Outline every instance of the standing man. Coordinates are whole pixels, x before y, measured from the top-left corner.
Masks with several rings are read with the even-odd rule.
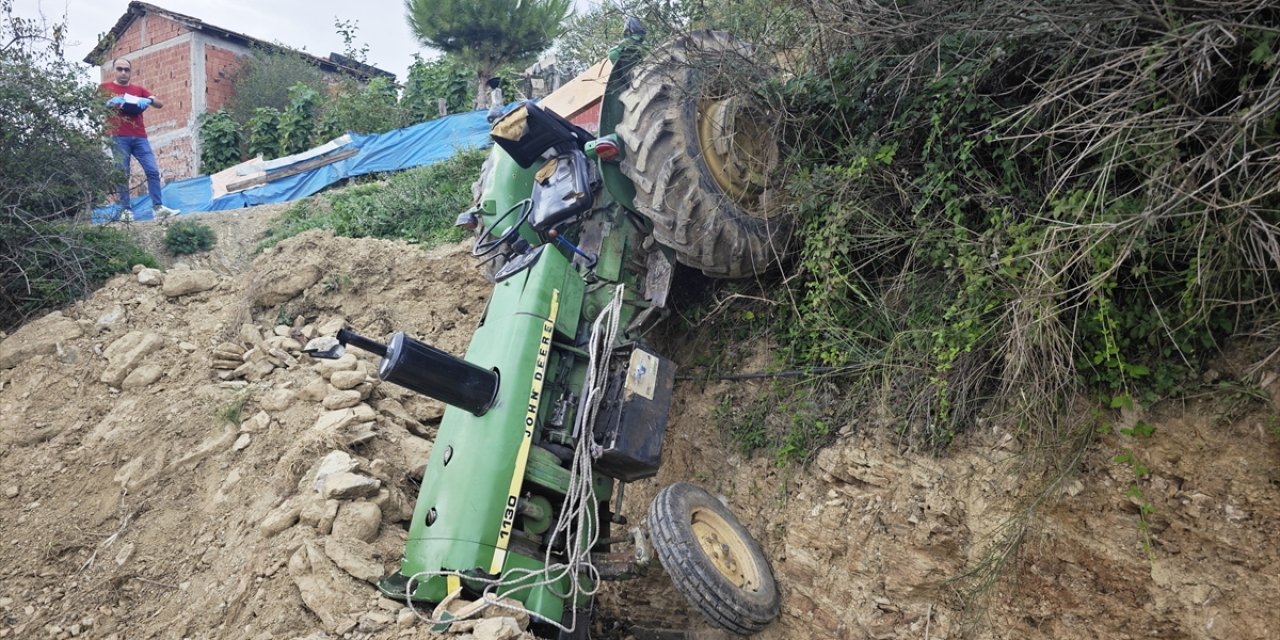
[[[180,212],[164,205],[162,201],[160,175],[156,159],[148,140],[142,114],[149,107],[163,108],[163,103],[145,88],[130,83],[131,73],[131,61],[120,57],[112,62],[116,77],[115,81],[102,83],[100,87],[104,92],[113,96],[107,103],[117,110],[108,120],[109,133],[112,137],[117,165],[125,174],[125,180],[118,188],[120,219],[124,221],[132,220],[129,180],[131,157],[136,157],[147,178],[148,191],[152,201],[155,218],[163,220]]]

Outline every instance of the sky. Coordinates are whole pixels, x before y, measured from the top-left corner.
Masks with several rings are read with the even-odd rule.
[[[327,57],[330,52],[342,53],[345,44],[335,30],[335,18],[357,22],[356,46],[367,45],[369,64],[396,74],[402,82],[415,52],[427,59],[435,57],[434,52],[419,46],[406,22],[403,0],[369,0],[363,3],[343,0],[152,0],[146,3],[199,19],[205,23],[269,42],[277,41],[320,57]],[[24,18],[43,17],[51,23],[65,21],[69,27],[65,51],[68,61],[80,62],[94,47],[100,35],[110,30],[127,10],[129,0],[15,0],[15,14]]]

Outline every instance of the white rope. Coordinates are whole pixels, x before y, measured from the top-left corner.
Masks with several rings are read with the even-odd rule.
[[[574,431],[576,441],[566,496],[555,528],[550,531],[542,570],[514,568],[496,580],[465,575],[455,570],[417,572],[406,583],[406,604],[419,619],[430,624],[448,624],[461,619],[422,615],[411,599],[415,582],[434,577],[454,576],[485,585],[480,598],[486,603],[480,610],[493,606],[527,614],[531,617],[567,632],[573,632],[577,624],[577,610],[572,603],[582,596],[593,597],[598,591],[601,580],[598,569],[591,563],[590,551],[599,541],[598,504],[593,487],[593,462],[602,452],[594,442],[592,426],[595,422],[608,381],[608,359],[617,336],[625,290],[619,283],[609,304],[601,312],[593,323],[589,341],[587,370]],[[565,626],[557,620],[548,620],[522,606],[500,602],[496,590],[504,589],[503,597],[539,587],[546,587],[555,595],[565,600],[572,610],[569,626]],[[565,562],[553,562],[551,542],[562,536],[567,540]],[[566,593],[556,592],[555,584],[567,578],[570,586]],[[591,588],[584,588],[577,577],[586,574]]]

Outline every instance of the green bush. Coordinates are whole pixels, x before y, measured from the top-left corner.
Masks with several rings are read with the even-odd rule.
[[[431,246],[460,240],[466,233],[453,225],[457,215],[471,204],[470,186],[478,176],[487,153],[483,150],[463,150],[446,160],[431,165],[391,174],[378,182],[355,185],[301,201],[282,215],[272,226],[260,248],[271,246],[284,239],[310,229],[329,229],[338,235],[353,237],[373,237],[405,240]]]
[[[474,72],[454,56],[447,54],[436,60],[428,62],[415,54],[414,62],[410,66],[401,101],[401,105],[409,122],[414,123],[427,121],[439,117],[438,99],[445,99],[448,113],[457,113],[473,109],[475,92]]]
[[[288,106],[280,115],[277,129],[280,155],[285,156],[303,152],[311,147],[314,134],[317,124],[316,116],[320,106],[322,94],[307,85],[300,83],[290,88],[289,93],[290,101]]]
[[[79,299],[113,275],[128,272],[136,263],[156,268],[156,259],[137,245],[123,231],[100,226],[90,226],[65,223],[44,223],[17,226],[0,222],[0,244],[13,248],[6,253],[13,262],[13,278],[6,278],[0,286],[0,326],[12,327],[38,314],[67,305]]]
[[[241,159],[241,138],[239,126],[226,110],[221,110],[201,115],[199,132],[201,156],[201,171],[205,174],[212,174],[237,164]]]
[[[170,224],[164,235],[164,245],[172,255],[185,255],[207,250],[213,247],[216,241],[215,232],[208,226],[193,220],[182,220]]]
[[[260,155],[265,159],[272,159],[280,156],[281,147],[279,130],[281,115],[279,110],[269,107],[258,107],[253,113],[246,126],[249,133],[248,142],[248,155],[253,158]]]

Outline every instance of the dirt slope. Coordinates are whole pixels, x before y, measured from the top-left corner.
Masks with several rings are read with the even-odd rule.
[[[431,635],[402,604],[381,599],[368,581],[397,565],[416,488],[441,405],[377,383],[368,358],[323,366],[297,353],[303,338],[347,322],[374,336],[401,329],[454,353],[463,352],[490,290],[461,246],[425,252],[406,244],[305,234],[246,264],[242,248],[257,238],[237,236],[231,224],[218,242],[225,252],[196,267],[117,277],[87,301],[25,326],[0,346],[0,638],[395,638]],[[1123,435],[1113,428],[1093,442],[1077,475],[1061,480],[1035,515],[1006,581],[993,590],[977,627],[965,626],[958,583],[948,582],[986,560],[1037,480],[1018,475],[1016,438],[991,426],[959,442],[945,459],[901,453],[888,428],[871,420],[841,426],[841,437],[807,469],[776,470],[768,460],[740,457],[716,434],[712,412],[725,394],[753,393],[751,382],[679,385],[660,476],[629,488],[624,514],[639,523],[656,488],[677,480],[695,481],[722,495],[767,549],[782,591],[783,613],[762,638],[1273,638],[1280,592],[1280,455],[1273,404],[1257,403],[1223,421],[1218,403],[1161,406],[1141,418],[1157,430],[1149,437]],[[624,637],[636,622],[720,639],[685,604],[656,564],[649,577],[606,587],[597,636]],[[1151,470],[1133,498],[1134,464],[1114,461],[1126,449]],[[1148,544],[1139,525],[1139,504],[1150,503]],[[491,626],[473,631],[476,637],[508,637]]]

